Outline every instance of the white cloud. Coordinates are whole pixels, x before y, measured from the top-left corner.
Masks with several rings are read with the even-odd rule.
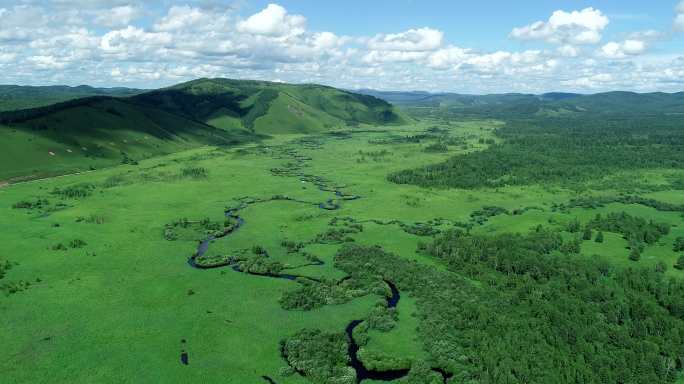
[[[583,44],[595,44],[601,41],[601,33],[609,23],[609,18],[603,14],[600,10],[589,7],[578,11],[567,12],[562,10],[555,11],[546,22],[542,21],[538,21],[522,27],[514,28],[510,34],[510,37],[522,40],[544,40],[551,43],[580,45]]]
[[[432,28],[425,27],[417,29],[411,29],[404,32],[393,34],[379,34],[372,38],[368,43],[368,47],[373,50],[382,51],[429,51],[437,49],[442,46],[443,32]]]
[[[428,55],[424,52],[416,51],[370,51],[363,56],[362,60],[367,63],[379,63],[402,62],[414,62],[424,58]]]
[[[95,12],[94,23],[107,27],[120,27],[129,25],[134,20],[138,18],[142,15],[141,9],[130,5],[123,5],[125,6],[120,6],[102,10]]]
[[[610,82],[614,80],[614,78],[611,74],[603,73],[600,73],[585,77],[579,77],[574,79],[561,81],[561,84],[572,87],[575,89],[596,89],[601,87],[605,84]]]
[[[640,40],[628,39],[621,43],[615,42],[610,42],[606,44],[601,48],[600,53],[603,57],[614,59],[625,58],[625,57],[643,54],[646,50],[647,47],[645,42]]]
[[[276,4],[269,4],[266,8],[261,11],[238,23],[237,27],[239,31],[246,33],[276,37],[293,35],[295,36],[304,33],[306,26],[306,18],[300,15],[290,15],[284,7]]]
[[[680,1],[682,2],[679,2],[675,9],[676,13],[675,19],[674,22],[674,26],[675,30],[680,31],[684,31],[684,1]]]
[[[124,29],[114,30],[107,33],[102,37],[100,44],[100,48],[107,53],[117,53],[127,57],[140,53],[148,55],[154,55],[154,50],[165,46],[163,45],[171,44],[173,40],[172,35],[164,32],[147,32],[142,29],[130,26]]]
[[[9,63],[13,61],[17,56],[17,54],[16,53],[4,52],[0,52],[0,63]],[[0,14],[1,16],[1,12]]]
[[[558,54],[564,57],[578,57],[581,52],[580,48],[576,46],[575,46],[567,44],[557,48],[557,50]]]
[[[67,63],[59,60],[56,57],[52,56],[38,55],[40,56],[32,56],[27,59],[30,62],[34,64],[36,68],[41,69],[62,69],[66,67]]]
[[[322,33],[317,33],[313,35],[312,41],[312,45],[318,48],[322,49],[326,49],[338,47],[345,43],[347,39],[341,38],[330,32],[320,32]]]
[[[196,8],[185,5],[183,6],[171,6],[166,15],[153,25],[154,31],[167,32],[172,32],[185,30],[192,31],[211,31],[214,33],[227,32],[227,16],[222,12],[214,12],[200,8]]]
[[[450,46],[436,51],[429,56],[428,61],[428,66],[435,69],[445,69],[459,65],[466,61],[472,54],[470,49],[466,49],[454,46]]]
[[[643,30],[641,31],[637,31],[629,33],[627,38],[630,39],[646,41],[655,41],[660,40],[667,37],[667,34],[663,32],[655,30]]]

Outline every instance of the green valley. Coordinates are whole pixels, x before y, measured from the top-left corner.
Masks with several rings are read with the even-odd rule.
[[[601,383],[680,383],[684,360],[684,271],[681,266],[684,232],[684,178],[679,125],[653,109],[647,120],[630,119],[623,111],[612,111],[611,122],[600,123],[592,111],[578,112],[569,123],[534,112],[525,116],[506,114],[507,103],[493,113],[448,106],[391,105],[376,98],[315,86],[204,79],[124,98],[84,98],[37,109],[5,112],[6,158],[3,173],[18,178],[83,170],[78,160],[95,168],[88,172],[14,183],[0,188],[0,264],[0,338],[6,357],[0,363],[4,383],[74,382],[382,383]],[[75,154],[73,163],[34,159],[40,151],[75,149],[84,146],[100,155]]]

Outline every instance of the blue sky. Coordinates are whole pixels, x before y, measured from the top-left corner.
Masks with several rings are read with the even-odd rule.
[[[547,19],[552,12],[559,9],[572,10],[594,7],[611,17],[612,29],[616,33],[638,29],[670,28],[676,2],[658,1],[663,6],[653,6],[654,2],[630,0],[614,1],[576,1],[539,0],[503,1],[425,0],[363,1],[357,0],[337,1],[290,0],[278,2],[291,12],[302,14],[308,17],[312,29],[321,30],[330,30],[339,34],[363,36],[372,35],[381,31],[400,31],[423,26],[427,26],[442,30],[456,44],[476,44],[483,49],[504,49],[509,42],[505,37],[513,28],[537,20]],[[244,12],[257,12],[265,7],[271,1],[251,1],[244,6]]]
[[[257,1],[190,0],[186,1],[88,0],[0,0],[0,83],[31,84],[89,84],[99,86],[160,87],[199,77],[255,78],[275,81],[320,83],[347,88],[447,91],[470,93],[571,91],[590,93],[609,90],[681,91],[684,74],[684,1],[673,0],[643,1],[630,0],[504,1],[369,0],[323,1],[305,0]]]

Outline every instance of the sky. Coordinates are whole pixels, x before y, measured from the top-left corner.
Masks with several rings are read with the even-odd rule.
[[[591,93],[614,90],[684,92],[684,0],[517,0],[391,0],[268,0],[165,0],[153,1],[113,0],[0,0],[0,84],[41,85],[65,84],[110,87],[158,88],[201,77],[222,77],[298,83],[319,83],[347,89],[414,90],[479,94],[512,92],[539,93],[555,91]]]

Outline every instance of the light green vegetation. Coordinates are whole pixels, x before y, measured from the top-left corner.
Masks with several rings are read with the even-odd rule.
[[[364,123],[364,114],[331,107],[338,98],[320,97],[331,89],[282,88],[270,102],[272,112],[249,118],[213,111],[207,121],[215,130],[272,134],[279,125],[288,133],[233,147],[202,146],[202,140],[195,140],[196,148],[154,158],[149,146],[129,147],[125,150],[140,161],[137,165],[127,164],[80,174],[0,187],[0,261],[19,263],[6,271],[0,282],[31,282],[18,292],[3,291],[0,297],[0,339],[5,357],[0,362],[3,383],[154,382],[177,383],[197,382],[260,383],[264,374],[279,383],[304,383],[308,380],[290,371],[280,354],[280,341],[305,328],[340,333],[353,319],[365,319],[382,297],[370,293],[333,305],[323,305],[307,311],[283,309],[278,299],[300,286],[299,282],[237,272],[228,267],[206,270],[194,269],[186,263],[206,234],[193,226],[175,240],[164,239],[165,225],[183,219],[223,223],[225,210],[238,207],[243,226],[210,244],[206,257],[251,255],[256,245],[267,251],[269,260],[280,263],[283,273],[338,280],[347,275],[334,264],[334,256],[345,242],[381,246],[387,251],[448,275],[442,260],[416,250],[435,236],[419,232],[427,227],[440,232],[455,228],[469,228],[474,234],[526,233],[540,225],[563,230],[563,235],[571,239],[583,233],[564,230],[574,219],[583,226],[598,213],[622,212],[672,226],[670,232],[653,244],[646,244],[637,263],[628,259],[627,241],[619,233],[605,232],[603,244],[588,239],[580,244],[584,257],[600,254],[618,266],[655,266],[659,261],[667,265],[667,276],[684,278],[684,272],[671,268],[678,256],[671,248],[676,237],[684,236],[683,212],[665,212],[641,205],[613,203],[597,208],[556,208],[576,197],[617,194],[621,188],[578,191],[551,185],[507,186],[483,189],[442,189],[392,184],[386,175],[445,161],[453,156],[486,149],[502,123],[494,120],[445,121],[425,119],[414,124],[378,127],[362,124],[352,129],[331,129],[352,118]],[[387,331],[369,330],[359,356],[373,355],[380,367],[385,358],[407,366],[431,360],[418,336],[420,301],[402,292],[395,327]],[[95,187],[82,198],[64,198],[52,191],[88,183]],[[664,190],[642,196],[681,205],[682,191]],[[124,138],[134,143],[148,136],[123,130],[110,150],[114,152]],[[0,140],[28,140],[25,131],[0,130]],[[148,140],[168,146],[169,153],[184,148],[157,138]],[[447,152],[424,150],[437,142],[447,143]],[[336,238],[339,228],[350,228],[353,223],[363,227]],[[318,205],[332,199],[339,209],[321,209]],[[66,160],[55,171],[78,168]],[[180,364],[181,350],[188,352],[189,365]],[[260,96],[254,93],[243,103],[256,103]],[[284,241],[303,244],[294,252]],[[42,152],[52,147],[35,139]],[[87,245],[70,247],[73,240],[83,240]],[[106,147],[110,138],[92,139]],[[314,256],[324,264],[312,263],[307,254]],[[23,171],[41,166],[28,163]],[[188,172],[183,169],[203,169],[207,172]],[[315,177],[324,179],[322,191]],[[351,218],[341,224],[333,219]],[[104,165],[93,159],[94,168]],[[292,114],[305,116],[292,121]]]
[[[411,366],[411,362],[425,359],[427,355],[422,348],[422,343],[416,330],[418,326],[416,301],[408,295],[403,295],[397,308],[398,312],[398,318],[396,326],[389,331],[385,332],[374,330],[368,332],[368,343],[359,351],[359,355],[366,367],[381,370],[385,369],[407,368]]]

